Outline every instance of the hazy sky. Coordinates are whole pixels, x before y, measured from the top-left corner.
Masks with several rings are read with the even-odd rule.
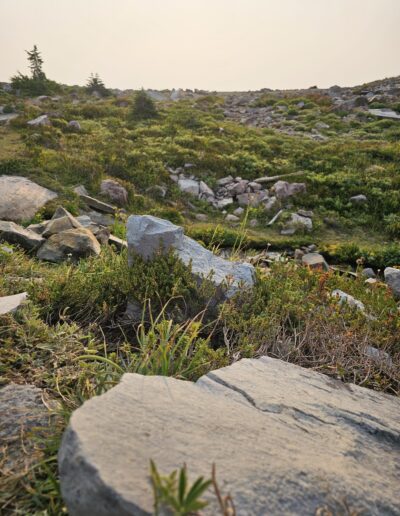
[[[108,87],[161,89],[174,87],[231,90],[308,87],[315,84],[324,88],[334,84],[351,85],[400,74],[400,0],[0,0],[0,80],[5,81],[18,70],[27,72],[25,49],[30,49],[35,42],[42,52],[48,77],[69,84],[84,84],[90,72],[98,72]]]

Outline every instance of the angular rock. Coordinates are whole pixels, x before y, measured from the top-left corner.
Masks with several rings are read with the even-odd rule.
[[[38,449],[38,430],[42,439],[49,430],[51,415],[48,408],[49,404],[48,400],[42,401],[45,397],[44,392],[32,385],[19,385],[11,383],[0,389],[0,448],[3,452],[1,468],[3,474],[21,474],[37,460],[40,453]],[[31,435],[34,430],[36,439],[32,439]]]
[[[200,180],[199,186],[199,190],[201,195],[207,197],[214,197],[214,193],[213,191],[205,182],[201,181]]]
[[[83,201],[91,208],[98,211],[113,215],[117,212],[116,211],[115,207],[112,206],[99,200],[87,195],[81,194],[79,194]]]
[[[128,201],[128,193],[125,187],[124,188],[121,184],[114,180],[108,179],[101,181],[100,189],[102,194],[106,196],[111,200],[121,206],[126,205]]]
[[[336,298],[339,300],[340,304],[346,304],[351,307],[353,307],[359,310],[364,312],[365,310],[365,306],[363,303],[352,296],[343,291],[339,289],[335,289],[331,294],[332,298]]]
[[[369,278],[376,278],[376,275],[373,269],[371,268],[364,268],[361,273],[364,277]]]
[[[72,229],[82,228],[82,226],[79,221],[63,208],[57,210],[52,219],[47,223],[43,232],[42,231],[42,236],[46,238],[58,233]],[[65,213],[65,215],[62,214]]]
[[[384,271],[384,276],[386,284],[388,285],[393,294],[393,295],[396,300],[400,300],[400,269],[398,269],[391,267],[387,267]]]
[[[25,292],[19,294],[8,296],[0,297],[0,316],[8,313],[15,313],[26,301],[28,296],[29,295]]]
[[[227,197],[229,198],[224,198],[216,201],[214,204],[214,206],[218,209],[223,209],[231,204],[233,204],[234,201],[232,197]]]
[[[217,479],[223,491],[232,495],[238,515],[273,516],[293,516],[314,514],[329,501],[346,499],[348,505],[375,515],[395,515],[400,513],[400,500],[398,496],[400,423],[400,399],[350,384],[344,384],[321,374],[278,360],[264,357],[260,359],[243,359],[231,366],[210,373],[193,383],[166,377],[125,374],[119,384],[101,396],[92,398],[73,413],[63,438],[58,457],[62,494],[71,516],[120,516],[153,514],[153,496],[149,476],[149,461],[153,459],[162,475],[186,465],[192,481],[199,476],[210,477],[212,464],[216,463]],[[203,495],[210,503],[204,514],[220,514],[215,495],[211,489]]]
[[[27,125],[31,127],[47,126],[51,126],[52,125],[48,115],[44,114],[46,115],[42,115],[34,119],[27,122]]]
[[[233,214],[238,217],[242,216],[245,211],[243,207],[239,207],[233,211]]]
[[[300,215],[296,213],[292,213],[291,218],[288,222],[288,226],[291,227],[304,229],[310,231],[312,230],[313,226],[312,219],[308,217]]]
[[[292,196],[306,192],[306,187],[305,183],[289,183],[286,181],[279,180],[273,185],[272,190],[274,191],[275,195],[278,199],[285,199]]]
[[[226,177],[220,179],[216,182],[218,186],[225,186],[233,182],[234,180],[232,176],[230,175]]]
[[[128,247],[127,241],[113,235],[111,233],[108,240],[108,244],[114,246],[118,251],[122,251],[123,249],[127,249]]]
[[[359,204],[366,203],[368,200],[366,196],[362,194],[361,194],[354,196],[350,198],[350,202],[354,204]]]
[[[310,268],[311,269],[317,270],[328,271],[329,267],[324,258],[321,254],[317,253],[313,252],[315,253],[309,253],[305,254],[302,258],[302,264]]]
[[[44,260],[57,263],[67,259],[76,260],[92,255],[99,255],[101,251],[100,244],[91,232],[87,229],[82,227],[77,229],[70,229],[53,235],[42,245],[37,254],[37,258]]]
[[[17,176],[0,176],[0,219],[9,220],[16,222],[26,221],[32,218],[40,208],[41,208],[49,201],[57,197],[57,194],[23,177]]]
[[[229,215],[226,215],[225,219],[227,222],[231,222],[235,223],[240,221],[240,218],[235,215],[231,214],[227,214]]]
[[[130,261],[132,265],[135,253],[148,260],[162,249],[162,253],[174,248],[177,256],[187,265],[191,264],[192,273],[200,280],[206,278],[210,279],[219,290],[221,295],[231,296],[241,287],[251,287],[254,283],[254,268],[249,264],[228,261],[218,257],[195,241],[184,235],[182,228],[162,219],[147,215],[142,216],[130,216],[127,225],[127,237]]]
[[[85,195],[87,196],[89,195],[87,189],[82,185],[78,185],[78,186],[73,189],[73,190],[77,195],[81,196]]]
[[[272,197],[265,199],[263,203],[265,208],[265,210],[269,211],[275,207],[278,203],[278,200],[276,196],[272,196]]]
[[[0,240],[4,240],[10,243],[19,245],[25,249],[30,250],[34,249],[38,247],[44,242],[44,238],[35,232],[18,225],[13,222],[5,221],[0,221]]]
[[[191,179],[179,179],[178,182],[178,186],[181,191],[185,193],[187,193],[194,196],[198,196],[200,192],[200,189],[199,182],[195,180]]]
[[[262,201],[267,198],[267,196],[266,192],[262,191],[256,191],[258,192],[249,193],[245,193],[238,195],[237,196],[237,200],[240,206],[248,206],[255,207],[259,206]]]

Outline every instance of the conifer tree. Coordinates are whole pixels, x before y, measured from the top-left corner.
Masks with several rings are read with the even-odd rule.
[[[39,51],[36,44],[31,51],[26,51],[28,56],[29,66],[32,75],[32,79],[39,80],[45,80],[46,78],[45,74],[42,68],[43,64],[43,60]]]
[[[96,92],[100,94],[102,96],[107,96],[111,93],[109,91],[105,86],[105,85],[103,81],[97,73],[95,74],[91,73],[87,83],[86,88],[89,93],[93,93]]]
[[[157,109],[155,104],[151,97],[142,89],[136,93],[130,115],[130,118],[134,120],[143,120],[147,119],[156,118],[158,115]]]

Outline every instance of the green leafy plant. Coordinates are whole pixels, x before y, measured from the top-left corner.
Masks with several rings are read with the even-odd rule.
[[[208,502],[201,499],[202,496],[212,483],[211,479],[205,480],[204,477],[200,477],[191,485],[189,484],[186,465],[182,467],[179,471],[175,470],[170,475],[166,476],[160,475],[153,460],[150,460],[151,479],[154,495],[154,510],[156,515],[163,514],[165,510],[170,510],[174,516],[186,516],[196,514],[208,505]]]

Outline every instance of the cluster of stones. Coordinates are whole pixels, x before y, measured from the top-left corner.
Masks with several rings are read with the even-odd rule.
[[[265,89],[258,92],[243,92],[229,94],[225,96],[224,116],[245,125],[257,127],[268,127],[290,135],[299,134],[295,129],[296,117],[290,113],[286,105],[281,105],[258,107],[253,104],[264,94],[269,92],[278,99],[286,99],[288,95],[295,97],[303,97],[313,93],[325,96],[332,101],[334,111],[347,114],[343,119],[349,123],[355,119],[358,112],[363,112],[367,115],[381,118],[400,119],[400,114],[390,109],[370,109],[370,103],[375,102],[386,104],[398,103],[400,99],[400,81],[396,79],[386,79],[371,85],[366,89],[333,86],[327,89],[314,88],[285,91],[276,91]],[[330,126],[321,120],[316,123],[309,133],[301,132],[302,136],[307,136],[317,141],[324,141],[328,139]],[[297,111],[304,109],[305,103],[301,100],[295,107]],[[286,120],[291,120],[293,125],[289,126],[285,125]]]
[[[109,226],[113,224],[117,208],[89,196],[83,187],[78,187],[76,191],[91,210],[77,217],[72,216],[67,210],[59,206],[51,219],[37,224],[31,224],[26,228],[16,223],[31,219],[45,203],[56,198],[57,194],[32,182],[25,178],[17,176],[0,176],[0,194],[2,201],[0,208],[0,239],[12,244],[17,244],[32,252],[36,252],[38,258],[44,260],[57,263],[67,259],[74,261],[87,256],[101,254],[101,244],[112,244],[120,249],[127,245],[124,241],[110,234]],[[103,192],[107,191],[116,196],[121,193],[114,181],[105,180],[103,186]]]

